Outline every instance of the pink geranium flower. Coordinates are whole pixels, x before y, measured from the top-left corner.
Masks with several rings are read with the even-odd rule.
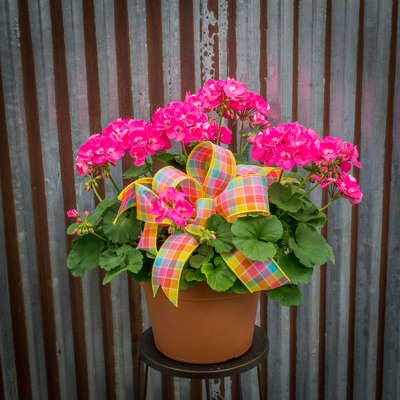
[[[226,81],[225,85],[223,87],[224,92],[228,97],[234,101],[238,101],[244,97],[247,92],[247,90],[244,85],[240,82],[235,80],[235,79],[228,78]]]
[[[294,155],[294,148],[290,146],[279,146],[276,150],[274,159],[276,165],[284,170],[288,170],[292,168],[295,164]]]
[[[187,225],[186,220],[190,218],[192,215],[194,211],[194,207],[186,200],[178,200],[175,204],[173,209],[168,210],[168,217],[171,221],[176,223],[176,225],[181,226],[185,226]]]
[[[125,152],[118,144],[117,141],[113,140],[114,139],[109,139],[106,143],[105,147],[106,155],[107,160],[113,164],[124,156]]]
[[[140,147],[136,146],[137,147],[132,147],[130,151],[130,156],[133,158],[135,158],[134,165],[139,166],[143,164],[145,160],[146,156],[146,151],[144,150]]]

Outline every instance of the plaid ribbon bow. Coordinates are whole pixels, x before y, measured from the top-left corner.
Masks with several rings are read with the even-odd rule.
[[[156,217],[149,212],[153,209],[152,203],[158,198],[156,194],[170,187],[177,188],[186,194],[186,198],[196,206],[196,217],[193,223],[187,226],[187,230],[196,235],[203,228],[208,217],[215,213],[220,214],[230,223],[240,217],[252,212],[257,212],[263,215],[270,215],[267,186],[278,180],[281,170],[277,168],[262,167],[251,165],[236,165],[235,158],[230,151],[210,142],[203,142],[195,147],[188,158],[186,174],[171,166],[164,167],[155,174],[154,178],[142,178],[127,186],[118,197],[122,202],[116,219],[128,208],[136,206],[138,219],[146,221],[138,247],[156,256],[152,273],[152,283],[154,296],[160,286],[172,303],[177,306],[179,285],[182,270],[187,260],[199,244],[191,234],[184,232],[177,232],[168,237],[160,249],[156,247],[158,225],[155,221]],[[250,291],[268,290],[291,282],[272,258],[264,263],[247,259],[238,248],[221,255],[229,267]],[[166,219],[159,225],[170,225],[170,221]]]

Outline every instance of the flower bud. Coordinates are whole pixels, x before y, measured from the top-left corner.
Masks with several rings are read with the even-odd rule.
[[[86,218],[89,216],[89,213],[86,209],[85,212],[84,211]]]
[[[252,136],[248,136],[247,139],[247,143],[252,144],[254,143],[254,136],[250,135]]]

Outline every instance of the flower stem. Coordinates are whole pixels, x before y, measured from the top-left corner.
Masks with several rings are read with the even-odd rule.
[[[335,199],[331,199],[327,204],[328,205],[326,205],[319,210],[320,211],[322,211],[328,207],[334,200]]]
[[[188,157],[188,155],[185,147],[183,141],[181,141],[181,145],[183,153],[186,157],[187,159]]]
[[[297,187],[290,197],[289,199],[293,197],[296,192],[303,186],[305,185],[307,181],[311,178],[312,172],[310,172],[301,182]]]
[[[90,232],[91,234],[106,242],[108,241],[107,239],[100,235],[95,232]]]
[[[218,135],[216,144],[219,145],[220,143],[220,135],[222,123],[222,118],[223,118],[221,114],[219,125]]]
[[[98,193],[95,187],[93,185],[92,188],[95,194],[101,203],[102,199]]]
[[[241,126],[240,141],[240,148],[239,153],[242,154],[242,149],[243,137],[244,123],[242,119],[241,121],[242,125]]]
[[[116,184],[110,173],[108,174],[109,176],[109,178],[113,185],[116,190],[117,190],[118,194],[120,193],[120,190]]]
[[[248,145],[248,144],[247,142],[241,151],[240,154],[243,154],[244,151]]]
[[[306,196],[310,193],[317,187],[320,185],[320,182],[317,182],[312,188],[301,196],[300,195],[300,199]]]
[[[283,176],[283,173],[284,175],[283,170],[281,170],[280,175],[278,181],[279,184],[282,180]]]
[[[148,159],[147,161],[147,158],[145,158],[145,162],[146,166],[152,177],[154,177],[154,174],[151,168],[151,164],[150,166]]]

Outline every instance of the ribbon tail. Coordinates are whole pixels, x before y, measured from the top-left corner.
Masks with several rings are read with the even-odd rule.
[[[151,254],[155,256],[157,255],[157,241],[158,225],[159,224],[146,222],[144,225],[144,228],[139,242],[137,248],[144,250]]]
[[[288,278],[272,258],[265,262],[262,262],[250,260],[245,257],[241,250],[237,249],[233,251],[222,255],[223,258],[232,271],[247,288],[251,292],[273,289],[292,282]]]
[[[190,234],[178,232],[172,235],[166,240],[160,249],[154,263],[152,277],[153,293],[155,296],[160,286],[167,297],[176,307],[178,304],[178,298],[179,284],[183,267],[192,253],[199,245],[195,239]]]

